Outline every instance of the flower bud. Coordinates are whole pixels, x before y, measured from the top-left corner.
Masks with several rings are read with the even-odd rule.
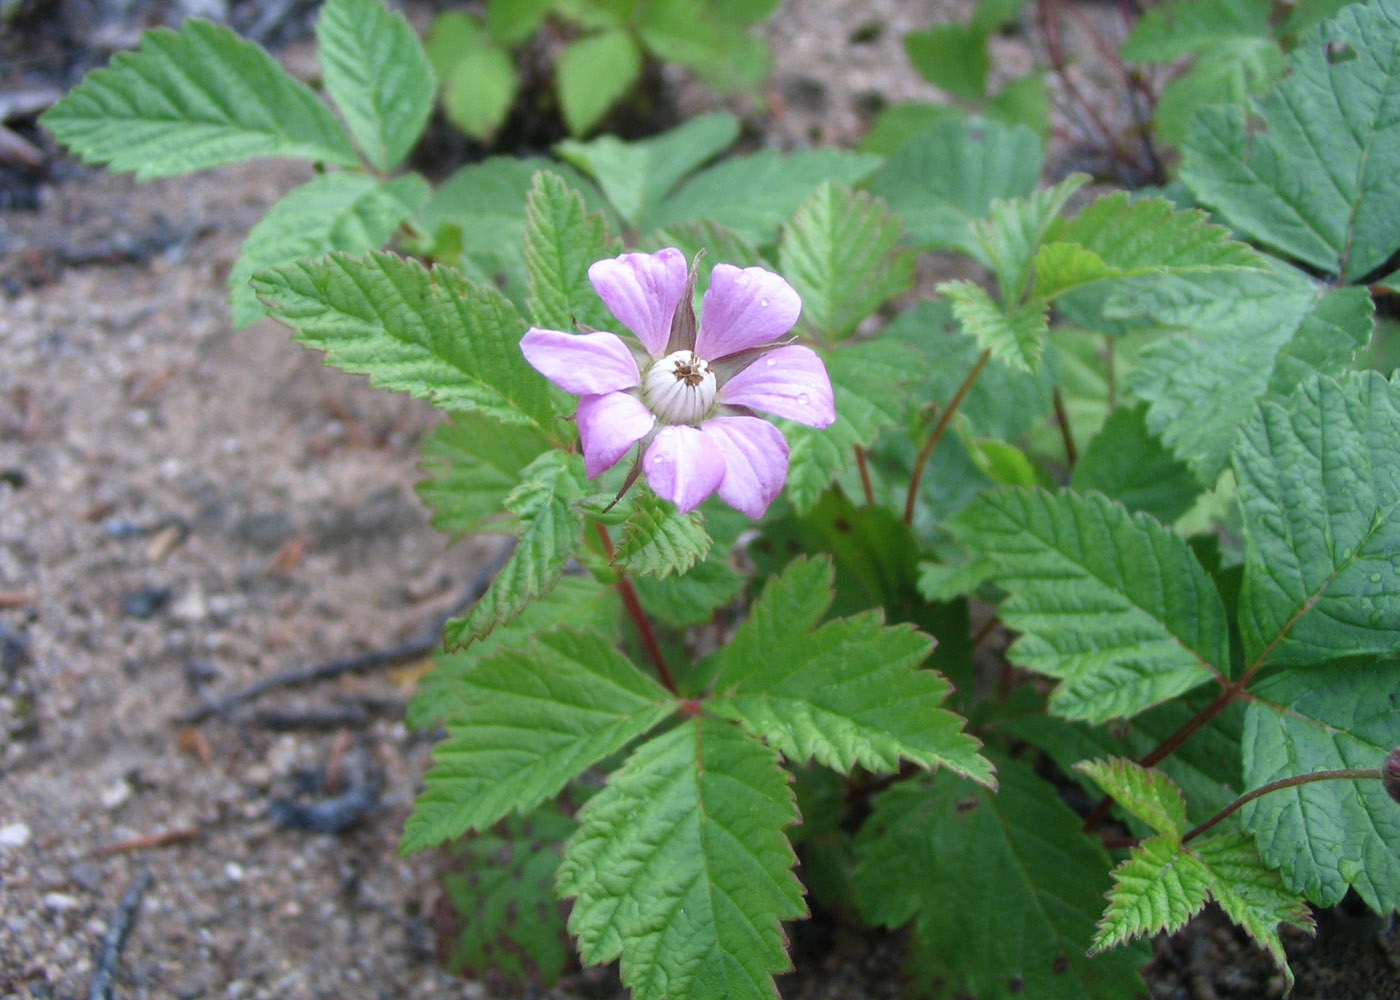
[[[1395,748],[1387,755],[1381,769],[1382,782],[1387,792],[1393,800],[1400,802],[1400,748]]]

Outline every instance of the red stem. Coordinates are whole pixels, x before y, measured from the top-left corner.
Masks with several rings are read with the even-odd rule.
[[[865,500],[867,506],[875,506],[875,501],[866,456],[864,450],[861,446],[855,445],[854,450]]]
[[[619,569],[615,587],[622,599],[625,608],[636,628],[645,651],[655,667],[660,681],[673,695],[679,692],[670,673],[658,642],[631,580]],[[605,525],[595,521],[595,527],[606,557],[611,564],[615,551],[612,541]]]
[[[933,429],[928,440],[918,456],[912,474],[905,505],[904,518],[906,525],[912,524],[918,489],[925,467],[955,412],[990,357],[991,351],[988,349],[983,351],[943,411]]]

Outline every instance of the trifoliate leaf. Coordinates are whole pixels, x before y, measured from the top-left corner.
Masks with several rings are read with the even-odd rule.
[[[422,132],[432,108],[435,85],[432,69],[416,34],[401,15],[388,9],[380,0],[328,0],[321,9],[316,28],[318,53],[324,84],[355,139],[372,164],[382,172],[396,166],[406,156]]]
[[[623,219],[639,227],[651,228],[650,217],[655,207],[689,174],[730,146],[739,135],[738,119],[726,112],[715,112],[693,118],[671,130],[643,140],[627,142],[607,134],[589,141],[565,140],[554,147],[561,158],[594,178]]]
[[[194,17],[186,18],[178,33],[161,28],[142,33],[140,50],[115,54],[109,68],[91,72],[80,85],[51,108],[40,121],[86,162],[105,163],[115,172],[134,171],[138,180],[192,171],[258,157],[298,157],[349,166],[357,165],[359,159],[332,114],[307,87],[291,77],[262,49],[222,27]]]
[[[1400,243],[1400,175],[1389,166],[1400,159],[1400,51],[1393,42],[1400,32],[1400,7],[1391,0],[1375,0],[1343,9],[1336,18],[1309,31],[1286,59],[1290,71],[1272,92],[1250,110],[1236,106],[1203,109],[1194,119],[1183,144],[1181,176],[1201,202],[1219,211],[1234,228],[1262,243],[1348,281],[1357,280],[1388,259]],[[1249,127],[1251,113],[1262,119],[1262,127]],[[1350,57],[1333,58],[1340,48]]]
[[[859,323],[890,298],[910,288],[913,280],[914,251],[898,249],[901,237],[901,222],[879,201],[868,194],[827,183],[817,188],[799,207],[791,220],[784,226],[779,249],[780,270],[802,296],[802,322],[828,341],[843,339],[854,332]]]
[[[940,283],[937,290],[952,302],[953,312],[964,332],[973,337],[982,348],[991,352],[991,356],[1011,367],[1030,373],[1037,371],[1048,330],[1048,305],[1043,301],[1034,299],[1012,307],[1008,311],[996,303],[982,286],[965,279]]]
[[[1020,126],[1009,127],[995,122],[955,120],[940,122],[901,145],[869,182],[870,191],[883,199],[903,219],[910,242],[919,247],[959,250],[990,266],[970,227],[972,222],[987,215],[993,199],[1025,196],[1034,189],[1041,169],[1043,155],[1040,141],[1030,129]]]
[[[574,956],[565,924],[566,910],[554,897],[553,887],[564,840],[576,829],[575,822],[548,805],[524,817],[509,817],[491,831],[466,838],[452,848],[451,857],[439,878],[452,912],[439,936],[444,968],[457,975],[502,977],[513,985],[549,986],[559,979]]]
[[[1243,741],[1245,782],[1249,788],[1316,770],[1348,768],[1379,768],[1387,753],[1400,743],[1400,665],[1394,661],[1364,662],[1292,669],[1250,686],[1256,697],[1247,707]],[[1243,826],[1253,835],[1266,862],[1281,869],[1288,886],[1324,907],[1340,901],[1350,885],[1375,912],[1386,913],[1400,904],[1400,805],[1389,797],[1379,780],[1322,780],[1271,792],[1243,806]]]
[[[1210,898],[1210,873],[1198,857],[1179,845],[1179,837],[1156,836],[1133,848],[1128,858],[1112,871],[1113,886],[1107,895],[1108,906],[1099,921],[1090,954],[1101,953],[1138,937],[1177,931],[1203,908]]]
[[[798,764],[814,757],[819,763],[848,774],[857,764],[871,771],[896,772],[902,758],[928,768],[943,766],[988,785],[994,784],[990,765],[978,752],[980,742],[963,732],[963,719],[941,707],[950,687],[937,673],[920,668],[932,651],[932,641],[909,626],[885,627],[879,613],[869,613],[816,626],[832,602],[833,566],[828,558],[794,561],[782,575],[771,580],[732,639],[718,654],[719,667],[709,708],[741,723]]]
[[[558,793],[565,784],[595,762],[649,731],[676,708],[674,698],[599,635],[560,629],[542,634],[526,649],[502,649],[462,676],[464,713],[449,724],[447,736],[436,745],[421,795],[406,823],[401,849],[407,853],[454,838],[468,831],[485,829],[512,811],[525,812]]]
[[[1174,59],[1226,39],[1267,37],[1270,31],[1268,6],[1253,0],[1171,0],[1146,9],[1137,19],[1122,46],[1123,59],[1133,62],[1160,62]]]
[[[558,56],[555,69],[561,111],[570,133],[577,135],[589,131],[618,99],[640,79],[642,55],[629,32],[619,28],[582,37],[568,44]]]
[[[568,330],[580,323],[598,329],[611,328],[611,316],[588,280],[588,265],[610,254],[610,243],[602,215],[588,212],[581,194],[571,189],[559,175],[541,170],[534,178],[525,206],[524,245],[530,292],[527,309],[535,325],[549,329]]]
[[[1053,711],[1068,718],[1095,721],[1131,715],[1224,674],[1228,666],[1228,634],[1221,596],[1184,541],[1145,515],[1133,513],[1099,495],[1002,488],[985,493],[948,525],[966,548],[992,558],[1001,568],[992,580],[1012,593],[1000,608],[1005,625],[1022,634],[1007,652],[1014,663],[1062,679],[1049,700]]]
[[[624,528],[624,533],[616,548],[614,563],[631,575],[664,577],[674,574],[686,574],[709,550],[712,541],[705,529],[703,516],[696,512],[680,513],[674,504],[646,493],[638,497]]]
[[[782,831],[798,818],[787,775],[779,768],[777,753],[730,723],[702,716],[642,745],[579,814],[580,828],[567,843],[556,886],[561,897],[576,897],[569,923],[585,962],[598,963],[621,957],[622,979],[637,1000],[684,996],[694,1000],[773,1000],[777,995],[770,975],[789,967],[780,921],[805,916],[801,887],[791,870],[795,857]]]
[[[305,260],[260,271],[252,279],[253,287],[274,318],[293,328],[296,341],[327,352],[327,362],[348,372],[369,375],[372,384],[426,398],[445,409],[475,411],[507,423],[542,428],[551,426],[554,409],[546,381],[526,363],[518,345],[525,325],[509,302],[495,289],[472,285],[456,270],[440,266],[430,270],[417,262],[382,252],[359,257],[334,252],[318,260]]]
[[[1373,373],[1353,373],[1340,383],[1322,377],[1308,382],[1283,406],[1266,401],[1245,428],[1234,460],[1245,532],[1246,566],[1239,618],[1246,662],[1255,670],[1263,664],[1301,666],[1364,654],[1387,655],[1400,651],[1400,454],[1400,384]]]
[[[573,505],[586,489],[581,457],[553,449],[544,453],[522,472],[521,484],[505,499],[506,507],[520,519],[520,532],[516,548],[476,605],[464,616],[448,620],[443,633],[448,649],[482,638],[498,625],[512,620],[533,599],[553,587],[580,543],[584,517]]]
[[[1146,991],[1136,971],[1151,956],[1141,945],[1092,957],[1086,956],[1107,884],[1108,857],[1101,847],[1079,832],[1080,819],[1060,801],[1055,789],[1018,760],[997,761],[1000,787],[996,794],[947,774],[901,782],[879,795],[857,841],[860,859],[853,876],[863,915],[871,921],[894,929],[914,918],[912,967],[918,984],[926,990],[938,980],[945,995],[970,995],[986,1000],[1121,1000]]]
[[[1110,413],[1102,429],[1085,449],[1072,473],[1071,486],[1080,493],[1095,490],[1122,504],[1131,511],[1143,511],[1165,524],[1170,524],[1189,510],[1200,492],[1200,487],[1189,467],[1169,452],[1160,439],[1148,431],[1145,404],[1130,408],[1122,406]]]
[[[432,526],[447,534],[461,535],[482,529],[487,519],[499,519],[490,526],[499,530],[501,521],[508,521],[509,513],[503,507],[505,498],[517,485],[523,470],[549,446],[540,433],[527,427],[504,425],[476,414],[460,412],[435,427],[423,440],[421,468],[427,478],[417,485],[418,495],[432,512]]]
[[[1356,350],[1370,339],[1373,327],[1371,298],[1361,288],[1330,289],[1277,261],[1273,273],[1161,278],[1109,301],[1114,316],[1138,316],[1183,330],[1153,344],[1143,352],[1129,379],[1134,395],[1149,403],[1148,428],[1190,465],[1202,484],[1213,484],[1226,465],[1241,428],[1261,397],[1286,398],[1300,382],[1315,373],[1340,374]]]
[[[1120,192],[1101,197],[1074,217],[1059,224],[1036,255],[1033,294],[1046,300],[1095,281],[1148,274],[1200,274],[1220,271],[1267,270],[1264,258],[1244,244],[1231,240],[1229,230],[1208,222],[1206,213],[1196,210],[1177,211],[1166,199],[1145,198],[1130,202],[1127,193]]]
[[[620,606],[616,590],[589,575],[565,573],[552,588],[529,602],[518,616],[465,647],[435,654],[432,668],[419,681],[406,711],[405,722],[412,728],[424,730],[467,718],[469,706],[469,690],[463,679],[485,659],[501,649],[526,650],[533,637],[551,629],[562,627],[597,634],[613,642],[618,638]]]
[[[363,173],[337,172],[322,175],[290,192],[273,205],[247,234],[229,277],[230,302],[234,327],[245,326],[266,314],[248,280],[261,269],[336,250],[356,254],[384,247],[400,224],[420,210],[430,194],[426,182],[417,174],[407,174],[386,182]]]
[[[1033,258],[1046,234],[1069,198],[1090,178],[1087,174],[1076,173],[1070,175],[1058,184],[1021,198],[996,198],[990,204],[988,217],[973,223],[974,232],[998,279],[1002,300],[1009,304],[1019,304],[1025,292]]]

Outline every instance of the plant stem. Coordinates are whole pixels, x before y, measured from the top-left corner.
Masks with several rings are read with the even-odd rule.
[[[678,690],[666,664],[661,649],[632,582],[620,569],[615,587],[622,599],[624,607],[635,626],[645,651],[655,667],[660,681],[670,693],[677,694]],[[615,550],[606,526],[600,522],[595,522],[595,527],[603,547],[606,558],[612,563]]]
[[[1065,404],[1060,389],[1055,387],[1052,394],[1054,412],[1060,429],[1066,455],[1067,464],[1071,470],[1077,465],[1078,454]]]
[[[1110,412],[1117,408],[1116,361],[1116,338],[1112,336],[1106,336],[1105,355],[1105,373],[1107,404]]]
[[[855,445],[854,450],[865,500],[867,506],[875,506],[875,500],[866,457],[864,450],[861,446]]]
[[[988,349],[983,351],[948,403],[933,429],[928,440],[919,454],[912,473],[905,506],[904,519],[906,525],[912,524],[918,489],[925,466],[945,431],[953,415],[990,357],[991,351]]]

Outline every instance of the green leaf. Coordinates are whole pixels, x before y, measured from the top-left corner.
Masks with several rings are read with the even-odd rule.
[[[535,33],[552,4],[553,0],[488,0],[486,16],[490,34],[504,43],[511,44],[523,42]]]
[[[745,586],[745,579],[727,563],[717,558],[710,558],[697,563],[688,573],[663,578],[641,577],[634,582],[642,605],[647,614],[677,628],[699,624],[711,620],[716,609],[736,598]]]
[[[1020,125],[1031,129],[1043,142],[1049,135],[1051,128],[1051,95],[1045,72],[1037,69],[1023,76],[1010,80],[984,103],[981,109],[983,116],[1010,126]]]
[[[625,220],[641,228],[651,228],[650,216],[655,207],[686,176],[730,146],[739,135],[739,120],[727,112],[714,112],[693,118],[671,130],[643,140],[628,142],[605,134],[586,143],[573,140],[562,141],[554,148],[562,159],[587,173],[596,180],[613,206]]]
[[[1266,38],[1270,33],[1269,6],[1256,0],[1172,0],[1149,8],[1139,17],[1122,45],[1121,57],[1130,62],[1164,62],[1196,51],[1223,40],[1242,38]]]
[[[612,105],[639,80],[642,66],[641,54],[629,33],[623,29],[615,29],[583,37],[572,42],[559,54],[555,68],[561,110],[570,134],[582,134],[594,127]]]
[[[1285,72],[1284,55],[1277,42],[1263,37],[1226,39],[1210,45],[1199,53],[1188,71],[1174,78],[1164,87],[1158,100],[1153,122],[1158,138],[1177,145],[1185,140],[1193,115],[1202,108],[1217,104],[1245,104],[1250,96],[1263,97]]]
[[[1109,904],[1098,924],[1090,954],[1097,954],[1138,937],[1176,931],[1203,909],[1210,897],[1210,873],[1200,859],[1180,846],[1179,837],[1155,836],[1133,848],[1128,858],[1112,871],[1113,886],[1107,895]]]
[[[783,154],[773,150],[730,158],[692,177],[655,207],[644,228],[657,228],[681,221],[707,217],[738,232],[743,237],[757,244],[772,242],[780,225],[791,216],[801,202],[821,183],[854,184],[865,178],[880,165],[880,157],[836,149],[812,149]]]
[[[1175,844],[1187,830],[1186,802],[1179,788],[1161,771],[1144,767],[1127,758],[1118,757],[1104,760],[1082,761],[1074,769],[1087,775],[1131,814]]]
[[[1029,128],[989,122],[958,120],[940,122],[900,146],[868,183],[872,193],[884,199],[904,222],[910,242],[919,247],[959,250],[989,265],[971,229],[971,222],[987,216],[993,199],[1024,196],[1034,189],[1041,170],[1043,154],[1040,141]]]
[[[1086,956],[1107,883],[1108,856],[1095,841],[1080,834],[1080,819],[1059,800],[1055,789],[1017,760],[998,761],[999,789],[996,794],[948,774],[905,781],[880,794],[856,844],[861,857],[854,874],[857,897],[868,920],[895,929],[915,917],[913,966],[918,985],[927,990],[939,979],[945,994],[965,994],[988,1000],[1119,1000],[1145,992],[1136,970],[1151,956],[1140,946],[1094,957]]]
[[[1149,403],[1148,428],[1190,465],[1202,484],[1213,484],[1226,465],[1241,429],[1261,397],[1284,398],[1309,375],[1340,373],[1372,335],[1372,303],[1361,288],[1330,289],[1277,261],[1273,274],[1244,273],[1190,278],[1164,278],[1109,301],[1114,316],[1143,316],[1183,331],[1154,343],[1143,352],[1128,381],[1134,395]]]
[[[973,224],[974,233],[998,279],[1002,300],[1010,305],[1019,304],[1024,296],[1032,262],[1046,234],[1069,199],[1089,178],[1088,174],[1074,173],[1055,185],[1021,198],[996,198],[990,203],[988,217]]]
[[[1068,718],[1098,721],[1134,714],[1223,675],[1228,666],[1228,634],[1221,597],[1183,540],[1143,514],[1133,514],[1099,495],[1002,488],[985,493],[948,525],[967,548],[993,558],[1001,568],[993,580],[1012,594],[1000,607],[1004,624],[1021,634],[1008,652],[1013,662],[1062,680],[1049,699],[1052,710]]]
[[[388,9],[380,0],[328,0],[321,9],[316,28],[318,54],[324,84],[354,138],[374,166],[384,172],[402,162],[423,131],[432,108],[435,86],[433,71],[416,34],[401,15]]]
[[[1320,378],[1307,382],[1285,406],[1265,402],[1243,432],[1234,462],[1244,522],[1246,561],[1240,620],[1246,662],[1255,670],[1262,664],[1298,666],[1358,655],[1400,653],[1400,462],[1395,453],[1400,437],[1400,381],[1388,381],[1374,372],[1353,374],[1340,383]]]
[[[861,322],[887,300],[907,290],[913,283],[914,251],[898,249],[901,237],[901,222],[879,201],[868,194],[823,183],[805,200],[783,230],[779,254],[780,270],[802,296],[802,322],[826,340],[839,340],[852,334]]]
[[[524,249],[530,292],[527,308],[534,325],[555,330],[571,330],[578,322],[597,329],[611,328],[610,314],[588,279],[588,266],[610,254],[611,247],[602,215],[588,212],[581,194],[571,189],[561,176],[548,171],[536,173],[525,206]]]
[[[911,64],[928,82],[954,96],[970,101],[979,101],[985,92],[990,63],[986,41],[986,31],[979,26],[957,22],[947,22],[904,34],[904,47]]]
[[[648,732],[676,709],[674,698],[614,649],[610,641],[591,633],[558,630],[541,634],[526,650],[504,649],[487,658],[461,678],[464,713],[448,726],[448,735],[436,745],[423,789],[406,824],[400,850],[413,851],[452,839],[468,831],[485,829],[512,811],[526,812],[555,794],[589,766]]]
[[[234,327],[241,328],[266,314],[248,281],[256,271],[336,250],[354,254],[381,248],[393,235],[398,226],[422,208],[430,192],[425,180],[413,173],[385,182],[361,173],[335,172],[319,176],[279,199],[249,232],[229,276],[230,302]]]
[[[623,536],[617,546],[613,563],[631,575],[665,577],[674,574],[685,574],[709,551],[711,540],[704,527],[704,517],[697,512],[681,514],[673,503],[643,493],[634,502],[634,508],[626,523]]]
[[[875,772],[897,772],[902,758],[929,769],[943,766],[988,785],[995,785],[990,764],[978,752],[981,743],[963,731],[963,719],[941,707],[950,687],[938,673],[920,668],[932,651],[933,641],[908,625],[885,627],[880,613],[873,612],[817,626],[832,602],[833,566],[828,558],[794,561],[781,575],[770,581],[729,644],[721,650],[710,710],[737,720],[797,764],[814,758],[822,764],[848,774],[858,765]]]
[[[1343,9],[1336,18],[1308,32],[1287,59],[1290,72],[1253,110],[1263,121],[1262,129],[1247,126],[1248,110],[1236,106],[1204,109],[1193,121],[1184,144],[1181,176],[1202,203],[1218,210],[1233,227],[1256,240],[1351,282],[1384,262],[1400,244],[1400,175],[1388,165],[1400,161],[1400,49],[1393,42],[1400,30],[1400,7],[1375,0]],[[1343,46],[1355,57],[1335,60],[1328,53]]]
[[[937,290],[951,301],[953,312],[963,330],[994,358],[1013,368],[1033,374],[1038,368],[1048,329],[1048,306],[1044,301],[1032,299],[1005,312],[980,285],[965,279],[939,283]]]
[[[515,102],[519,83],[517,70],[509,52],[487,40],[457,54],[443,74],[442,93],[443,110],[448,120],[473,138],[486,143],[492,142],[507,118]]]
[[[1167,199],[1147,198],[1130,201],[1127,192],[1117,192],[1098,199],[1073,218],[1065,221],[1051,233],[1051,240],[1036,253],[1034,294],[1047,299],[1099,280],[1149,274],[1200,274],[1220,271],[1267,270],[1265,259],[1242,243],[1231,240],[1228,229],[1208,222],[1206,213],[1196,210],[1176,211]]]
[[[1365,661],[1289,670],[1251,686],[1256,698],[1247,707],[1243,740],[1245,781],[1249,788],[1316,770],[1380,767],[1386,754],[1400,743],[1400,663]],[[1281,869],[1288,885],[1323,907],[1339,903],[1350,885],[1375,912],[1386,913],[1400,904],[1400,809],[1377,780],[1328,780],[1272,791],[1243,806],[1243,826],[1253,835],[1266,862]]]
[[[710,261],[728,263],[740,267],[762,267],[768,270],[776,270],[771,261],[767,260],[755,245],[732,230],[709,220],[697,219],[672,224],[656,231],[643,244],[656,247],[677,247],[688,260],[693,260],[700,251],[705,251]],[[707,286],[709,275],[701,268],[697,289]]]
[[[542,428],[551,425],[553,409],[546,382],[528,365],[518,347],[525,325],[508,301],[493,289],[471,285],[454,269],[439,267],[429,270],[417,262],[381,252],[359,257],[334,252],[318,260],[305,260],[257,272],[251,283],[273,317],[293,328],[297,341],[326,352],[328,363],[349,372],[369,375],[372,384],[430,400],[445,409],[475,411],[507,423]]]
[[[574,954],[566,928],[564,907],[554,899],[553,887],[564,841],[577,825],[552,807],[542,807],[526,817],[509,817],[494,830],[467,838],[453,847],[447,869],[440,874],[441,884],[452,914],[446,918],[446,932],[451,935],[442,964],[450,973],[475,977],[500,977],[512,985],[550,986],[563,974]],[[442,947],[442,913],[434,913]]]
[[[1133,511],[1145,512],[1164,524],[1171,524],[1188,511],[1201,490],[1188,466],[1169,452],[1158,437],[1148,430],[1145,404],[1131,408],[1119,408],[1110,413],[1100,433],[1089,444],[1072,472],[1071,485],[1077,492],[1098,491]]]
[[[908,101],[889,104],[882,108],[857,147],[862,151],[888,156],[914,137],[940,121],[964,118],[964,113],[959,109],[948,105],[936,104],[919,101]]]
[[[788,967],[780,921],[805,916],[801,887],[791,870],[795,857],[781,830],[798,819],[787,776],[778,766],[777,753],[728,723],[702,716],[642,745],[579,814],[580,829],[568,842],[556,886],[561,897],[576,897],[569,923],[584,961],[595,964],[622,957],[622,979],[637,1000],[689,997],[693,1000],[769,1000],[777,996],[770,975]]]
[[[549,446],[545,438],[532,428],[502,424],[477,414],[460,412],[435,427],[423,440],[421,468],[426,478],[417,486],[419,496],[432,512],[432,526],[453,536],[485,529],[491,518],[503,520],[509,517],[503,506],[506,497],[516,486],[523,470]],[[499,521],[490,527],[500,529]]]
[[[469,710],[468,689],[462,681],[479,663],[502,649],[527,650],[534,636],[560,627],[602,635],[612,642],[618,638],[620,603],[615,589],[590,575],[565,573],[552,588],[529,603],[518,616],[464,648],[435,654],[432,668],[419,680],[406,712],[406,724],[422,731],[466,718]]]
[[[86,162],[105,163],[115,172],[134,171],[138,180],[192,171],[258,157],[299,157],[354,167],[359,159],[330,112],[307,87],[289,76],[265,51],[224,28],[198,18],[187,18],[177,33],[161,28],[142,33],[140,50],[115,54],[109,68],[92,71],[82,83],[41,117],[41,122]]]
[[[553,449],[543,454],[522,472],[521,484],[506,498],[506,507],[520,518],[521,528],[517,546],[479,602],[465,615],[446,622],[444,641],[449,649],[482,638],[498,625],[511,621],[533,599],[552,588],[579,546],[584,518],[573,506],[585,489],[581,457]]]

